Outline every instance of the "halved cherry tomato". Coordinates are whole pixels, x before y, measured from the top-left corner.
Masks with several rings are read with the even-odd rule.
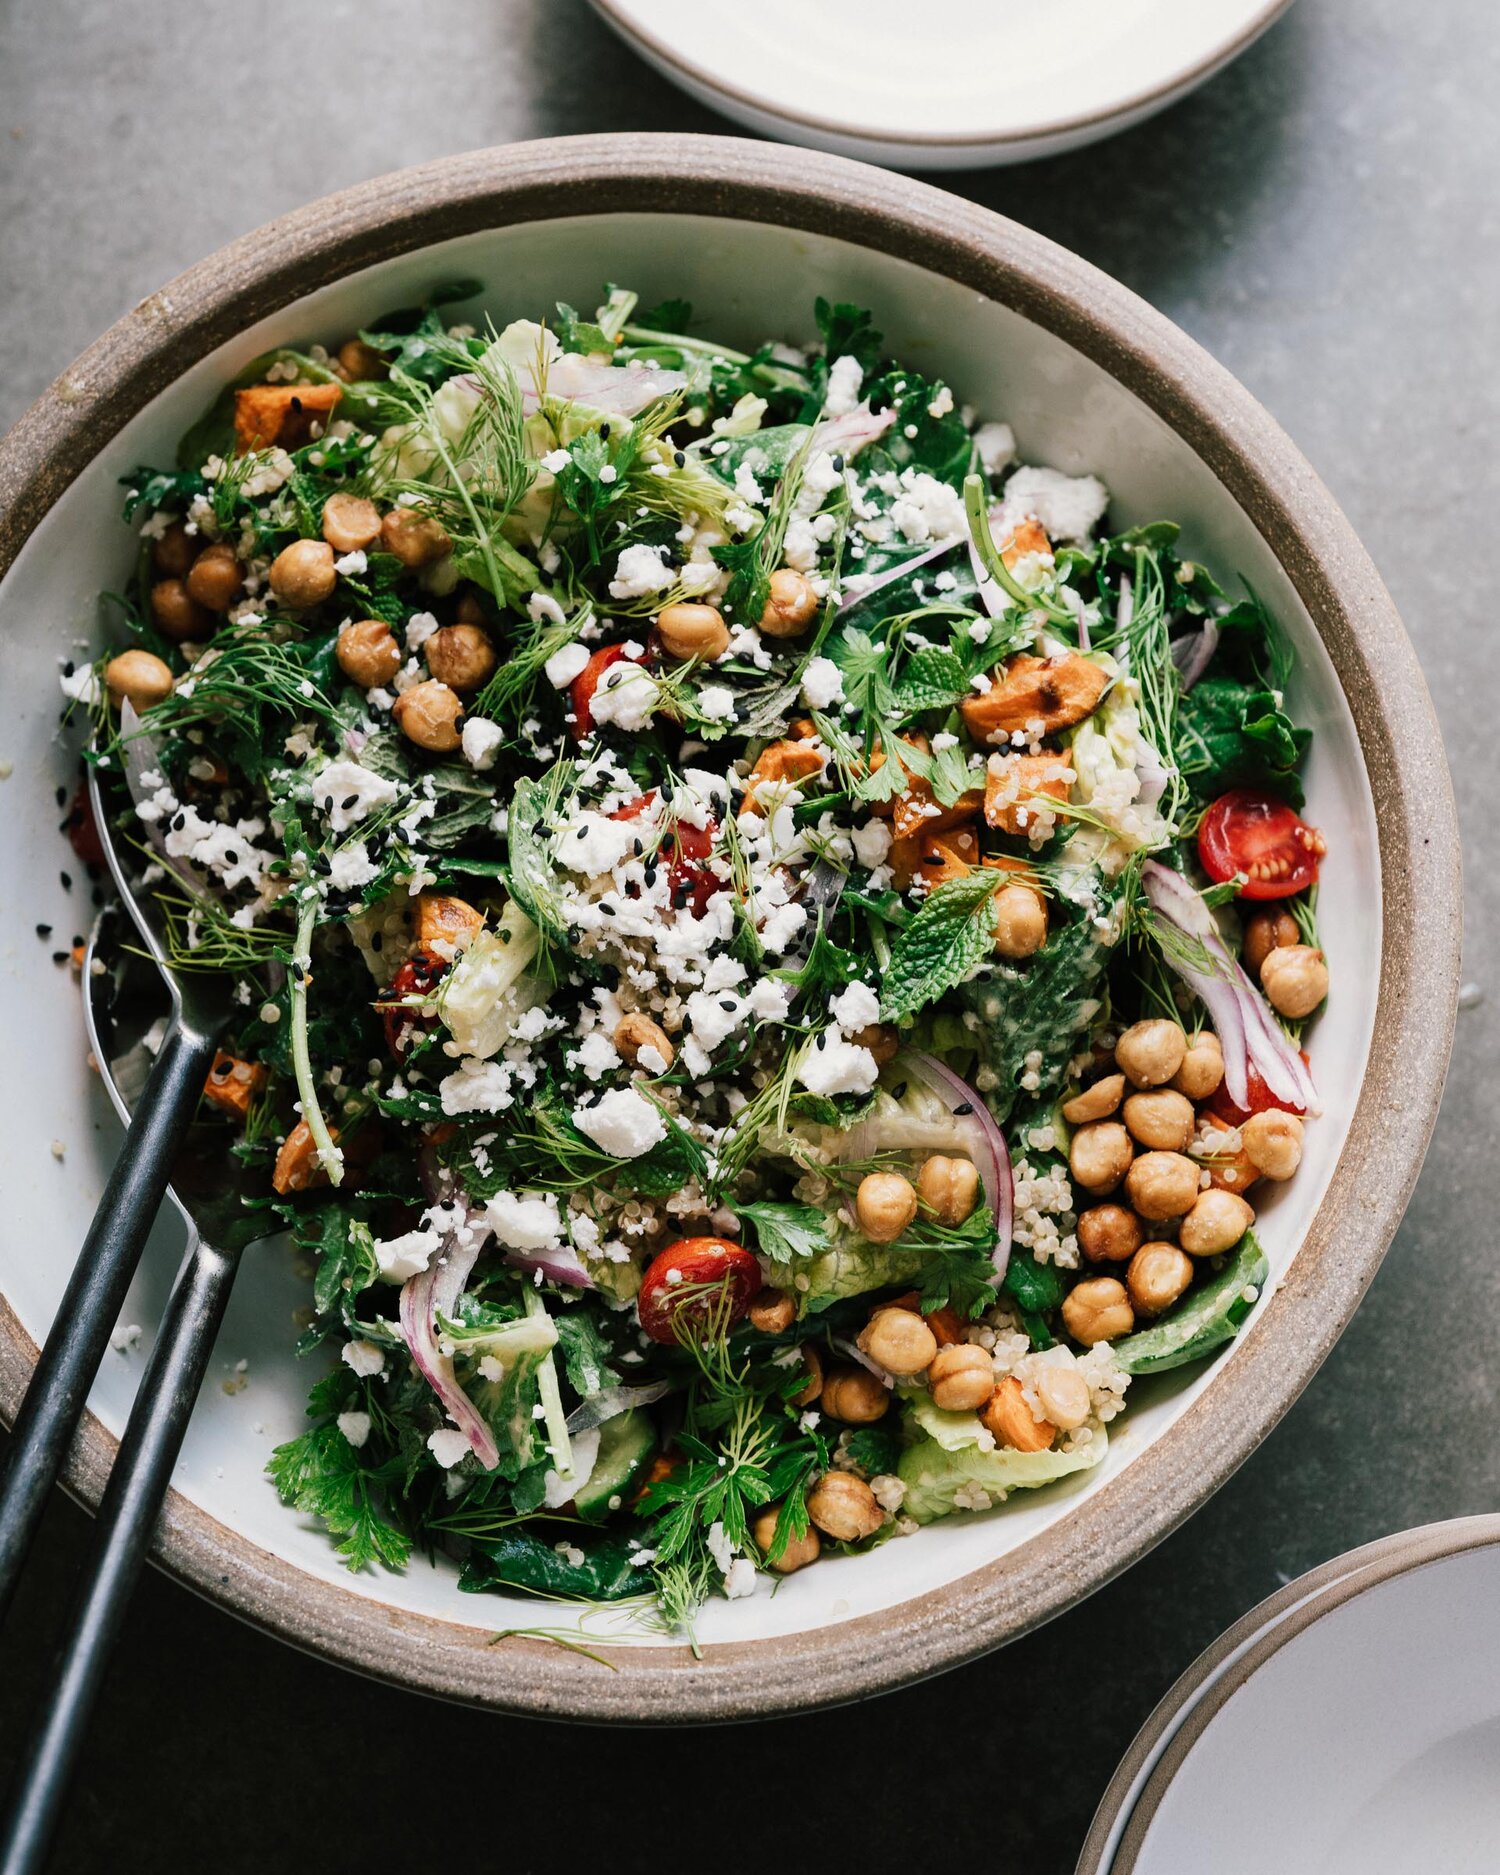
[[[723,1238],[705,1237],[679,1241],[660,1252],[647,1267],[637,1299],[638,1317],[643,1332],[654,1342],[671,1345],[684,1333],[709,1325],[731,1327],[742,1318],[763,1283],[757,1259],[743,1246]]]
[[[711,815],[702,829],[678,821],[665,844],[668,872],[674,907],[691,909],[694,917],[701,917],[709,900],[725,888],[725,884],[706,863],[711,854],[718,822]],[[611,818],[618,820],[633,820],[655,801],[656,790],[652,790],[615,811]]]
[[[80,860],[89,865],[102,865],[104,860],[103,848],[86,784],[81,781],[71,803],[65,825],[69,840]]]
[[[568,687],[573,718],[571,731],[575,739],[582,740],[596,728],[591,709],[592,699],[606,670],[627,656],[623,642],[603,646],[592,654],[583,669]],[[644,661],[638,658],[631,661]]]
[[[1222,1081],[1206,1103],[1208,1110],[1228,1125],[1237,1128],[1253,1113],[1275,1110],[1298,1114],[1305,1113],[1305,1108],[1278,1098],[1272,1093],[1253,1063],[1247,1063],[1247,1076],[1249,1108],[1241,1108],[1231,1099]],[[1300,1055],[1305,1065],[1311,1065],[1305,1049]]]
[[[449,968],[448,962],[427,951],[415,950],[397,969],[385,998],[377,1004],[389,1049],[398,1061],[404,1059],[414,1031],[427,1031],[435,1025],[436,1017],[404,1005],[404,998],[428,995]]]
[[[1326,846],[1322,836],[1280,799],[1252,788],[1239,788],[1224,794],[1207,809],[1198,833],[1199,858],[1211,879],[1222,883],[1242,873],[1246,878],[1237,895],[1248,899],[1263,900],[1287,897],[1315,883]]]

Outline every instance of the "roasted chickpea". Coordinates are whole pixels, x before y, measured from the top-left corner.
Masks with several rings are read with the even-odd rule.
[[[342,555],[370,548],[381,537],[381,518],[374,502],[348,493],[334,493],[324,504],[321,521],[321,536],[337,554]]]
[[[151,557],[154,568],[164,577],[183,578],[187,574],[202,543],[201,535],[188,533],[183,521],[173,521],[152,544]]]
[[[1099,1277],[1079,1282],[1062,1301],[1061,1312],[1065,1326],[1072,1337],[1087,1346],[1116,1339],[1130,1332],[1134,1326],[1134,1316],[1125,1287],[1115,1278]]]
[[[655,624],[662,646],[669,656],[680,659],[695,659],[711,662],[722,656],[729,648],[730,634],[722,616],[714,606],[698,603],[684,603],[666,606],[657,616]]]
[[[1176,1245],[1158,1240],[1143,1245],[1131,1262],[1126,1274],[1126,1284],[1130,1300],[1136,1312],[1149,1317],[1161,1314],[1185,1292],[1192,1279],[1193,1266],[1190,1257]]]
[[[1092,1084],[1062,1106],[1062,1116],[1070,1125],[1079,1126],[1108,1117],[1118,1109],[1125,1089],[1124,1076],[1118,1073],[1105,1076]]]
[[[846,1424],[857,1425],[874,1423],[884,1416],[890,1404],[890,1393],[878,1378],[863,1368],[842,1367],[831,1369],[824,1378],[820,1404],[825,1415]]]
[[[1148,1151],[1137,1157],[1126,1176],[1126,1193],[1135,1211],[1145,1219],[1158,1222],[1183,1215],[1192,1207],[1200,1191],[1200,1167],[1184,1154],[1171,1151]]]
[[[1198,1257],[1220,1254],[1237,1244],[1254,1221],[1254,1211],[1245,1199],[1232,1192],[1211,1187],[1201,1192],[1183,1219],[1179,1231],[1179,1244],[1188,1255]]]
[[[781,1556],[767,1564],[776,1574],[787,1575],[819,1559],[821,1546],[817,1529],[810,1527],[801,1538],[791,1538]],[[763,1556],[767,1556],[774,1542],[780,1511],[780,1506],[768,1506],[755,1517],[751,1525],[752,1538]]]
[[[498,664],[497,654],[485,633],[477,625],[462,623],[440,628],[427,639],[423,648],[428,667],[434,678],[461,692],[477,690],[489,679]]]
[[[403,662],[402,653],[388,624],[380,619],[369,618],[345,623],[339,630],[334,652],[341,669],[352,682],[366,689],[387,684],[395,677]]]
[[[1299,1168],[1303,1147],[1303,1122],[1297,1115],[1273,1109],[1250,1115],[1240,1129],[1244,1152],[1262,1175],[1277,1181],[1290,1179]]]
[[[848,1472],[830,1471],[807,1494],[806,1503],[809,1520],[822,1532],[837,1541],[856,1542],[875,1533],[887,1520],[868,1483]]]
[[[1300,944],[1273,949],[1261,965],[1261,983],[1272,1006],[1283,1016],[1297,1020],[1311,1015],[1327,997],[1329,986],[1329,973],[1321,950]]]
[[[140,648],[131,648],[110,659],[104,670],[104,681],[115,702],[129,701],[139,713],[160,702],[172,692],[174,680],[170,668],[161,658]]]
[[[887,1025],[870,1024],[853,1033],[848,1038],[853,1045],[864,1048],[872,1055],[878,1065],[883,1066],[893,1059],[900,1046],[899,1032]]]
[[[436,519],[410,507],[397,507],[386,514],[381,521],[381,538],[384,548],[410,569],[419,569],[442,559],[451,549],[451,539]]]
[[[1034,888],[1019,884],[1003,886],[992,901],[994,916],[994,946],[999,956],[1018,961],[1032,955],[1046,942],[1048,925],[1045,901]]]
[[[978,1201],[980,1187],[978,1170],[970,1160],[934,1155],[924,1162],[918,1173],[917,1186],[920,1198],[942,1223],[957,1226],[972,1214]]]
[[[383,379],[388,375],[388,364],[383,354],[356,336],[348,340],[340,347],[337,355],[339,367],[350,381],[369,381]]]
[[[982,1423],[1002,1445],[1024,1452],[1036,1452],[1049,1448],[1056,1435],[1057,1427],[1045,1419],[1038,1421],[1026,1401],[1021,1383],[1015,1376],[1008,1376],[1000,1382],[981,1414]]]
[[[1089,1208],[1080,1214],[1077,1223],[1077,1237],[1084,1254],[1090,1261],[1126,1262],[1133,1256],[1143,1241],[1144,1233],[1142,1223],[1131,1210],[1118,1204],[1107,1203]]]
[[[183,579],[175,577],[158,581],[151,586],[150,603],[153,620],[164,635],[180,642],[204,636],[211,629],[212,615],[192,598]]]
[[[927,1371],[927,1379],[933,1401],[940,1409],[952,1411],[976,1411],[986,1406],[995,1388],[994,1368],[989,1354],[982,1348],[969,1343],[958,1343],[939,1348]]]
[[[659,1061],[649,1060],[643,1064],[648,1072],[663,1073],[670,1067],[675,1057],[675,1048],[663,1028],[649,1016],[637,1011],[626,1014],[617,1026],[613,1036],[614,1046],[623,1058],[632,1063],[638,1062],[643,1050],[652,1050]]]
[[[1195,1116],[1192,1104],[1183,1094],[1165,1088],[1134,1093],[1125,1100],[1122,1117],[1126,1128],[1137,1142],[1146,1148],[1175,1152],[1183,1152],[1193,1136]]]
[[[898,1307],[885,1307],[876,1311],[857,1339],[857,1345],[876,1362],[896,1377],[908,1377],[926,1371],[938,1351],[938,1343],[931,1329],[920,1315],[911,1310]]]
[[[909,1180],[899,1173],[882,1172],[865,1175],[858,1188],[855,1204],[856,1217],[861,1230],[872,1242],[889,1243],[898,1238],[915,1219],[918,1207],[917,1194]]]
[[[1082,1425],[1089,1416],[1092,1404],[1088,1384],[1084,1377],[1074,1366],[1049,1363],[1042,1366],[1036,1377],[1035,1386],[1039,1401],[1048,1420],[1061,1431],[1073,1430]]]
[[[232,548],[225,544],[214,544],[203,549],[194,562],[186,578],[187,591],[192,598],[210,612],[221,613],[228,611],[242,592],[242,571]]]
[[[790,1404],[797,1407],[806,1407],[819,1399],[824,1385],[824,1372],[822,1359],[816,1346],[809,1344],[801,1347],[799,1351],[804,1371],[807,1377],[803,1386],[790,1397]]]
[[[446,753],[456,750],[461,744],[463,705],[457,694],[446,685],[432,679],[415,685],[397,697],[393,710],[393,717],[402,734],[419,746],[433,752]]]
[[[1116,1044],[1115,1055],[1117,1065],[1138,1088],[1151,1088],[1167,1084],[1179,1070],[1186,1052],[1186,1036],[1180,1025],[1167,1019],[1157,1018],[1135,1023],[1123,1033]]]
[[[781,567],[771,575],[767,602],[758,623],[762,633],[773,638],[789,638],[801,635],[812,621],[819,607],[819,598],[804,574],[789,567]]]
[[[1130,1167],[1133,1156],[1133,1146],[1126,1128],[1115,1121],[1099,1121],[1084,1126],[1074,1133],[1070,1148],[1069,1163],[1073,1180],[1091,1193],[1103,1194],[1117,1186]]]
[[[1210,1028],[1191,1037],[1182,1063],[1171,1082],[1171,1087],[1193,1101],[1205,1100],[1216,1091],[1223,1079],[1223,1063],[1222,1050],[1217,1036]]]
[[[1284,908],[1267,906],[1250,913],[1244,920],[1241,956],[1242,967],[1253,976],[1257,976],[1265,959],[1273,949],[1296,946],[1301,937],[1295,919]]]
[[[796,1308],[793,1299],[787,1292],[768,1285],[761,1290],[749,1306],[748,1319],[752,1327],[762,1334],[777,1335],[785,1332],[796,1318]]]
[[[309,609],[327,599],[333,592],[337,583],[332,548],[324,541],[298,540],[282,550],[272,562],[267,577],[272,592],[282,604],[293,610]]]

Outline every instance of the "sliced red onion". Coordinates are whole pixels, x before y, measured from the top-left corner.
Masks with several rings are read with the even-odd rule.
[[[912,1054],[905,1058],[920,1076],[939,1096],[950,1101],[952,1111],[974,1119],[981,1144],[974,1157],[995,1222],[996,1242],[991,1254],[995,1272],[992,1280],[996,1285],[1005,1277],[1013,1238],[1014,1185],[1010,1158],[1004,1135],[982,1095],[945,1064],[929,1054]]]
[[[1272,1096],[1311,1113],[1322,1111],[1316,1087],[1300,1055],[1276,1021],[1266,1001],[1230,953],[1203,898],[1183,877],[1153,859],[1146,862],[1141,877],[1154,910],[1172,927],[1201,945],[1214,967],[1206,972],[1166,953],[1166,961],[1204,1003],[1218,1035],[1225,1064],[1224,1084],[1230,1099],[1243,1110],[1250,1106],[1248,1067],[1252,1062]]]
[[[470,1448],[487,1471],[499,1464],[499,1452],[489,1427],[458,1382],[451,1358],[442,1352],[437,1338],[437,1314],[451,1315],[483,1245],[485,1234],[466,1220],[443,1234],[443,1241],[431,1257],[427,1270],[409,1279],[401,1289],[399,1313],[401,1331],[417,1367],[441,1401],[451,1421],[469,1438]]]
[[[894,1379],[889,1371],[858,1347],[854,1341],[845,1337],[830,1336],[829,1343],[832,1348],[846,1356],[878,1378],[885,1388],[894,1389]]]
[[[568,1418],[566,1424],[569,1435],[575,1435],[597,1427],[627,1411],[654,1403],[672,1390],[673,1384],[669,1379],[638,1386],[619,1386],[603,1390],[578,1406]]]
[[[1204,618],[1196,629],[1171,641],[1170,654],[1177,669],[1181,691],[1186,695],[1203,675],[1214,655],[1219,643],[1220,629],[1216,618]]]
[[[565,354],[548,362],[540,392],[530,367],[521,374],[524,409],[529,416],[539,408],[543,396],[552,400],[576,403],[631,418],[655,402],[684,388],[688,380],[683,372],[654,367],[634,368],[595,363],[580,354]]]
[[[815,426],[809,454],[821,452],[851,457],[886,433],[897,417],[894,405],[879,414],[872,413],[863,401],[858,407],[851,411],[819,421]]]
[[[570,1247],[539,1251],[506,1250],[501,1258],[506,1264],[528,1272],[541,1272],[545,1279],[561,1285],[592,1291],[596,1286],[591,1276]]]
[[[126,700],[121,703],[121,756],[125,782],[136,810],[152,798],[156,790],[145,785],[143,777],[154,772],[165,781],[156,738],[141,728],[141,719],[130,702]],[[170,855],[166,849],[164,828],[159,820],[140,820],[148,842],[164,868],[196,897],[214,897],[208,878],[187,861]]]
[[[948,553],[956,544],[956,539],[946,539],[913,558],[907,560],[879,575],[871,577],[856,590],[851,589],[863,578],[856,573],[841,581],[840,612],[866,599],[883,588],[902,579],[918,568]]]

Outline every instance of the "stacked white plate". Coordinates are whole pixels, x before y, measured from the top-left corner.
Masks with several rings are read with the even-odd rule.
[[[1008,163],[1073,149],[1139,122],[1185,95],[1235,58],[1290,4],[1290,0],[952,0],[764,0],[749,8],[696,0],[592,0],[596,8],[647,60],[700,100],[759,133],[903,169],[944,169]]]
[[[1291,1583],[1222,1636],[1173,1687],[1139,1733],[1104,1797],[1077,1866],[1077,1875],[1338,1875],[1491,1875],[1500,1865],[1500,1517],[1488,1515],[1425,1526],[1354,1551]]]

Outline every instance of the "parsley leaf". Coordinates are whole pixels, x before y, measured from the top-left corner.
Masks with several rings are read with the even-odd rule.
[[[891,1415],[885,1421],[853,1430],[843,1442],[843,1452],[870,1477],[894,1472],[899,1461],[902,1445],[898,1415]]]
[[[759,1252],[777,1262],[789,1262],[801,1257],[814,1257],[826,1253],[832,1244],[826,1214],[806,1203],[764,1201],[736,1207],[737,1216],[752,1227]]]
[[[880,358],[883,335],[874,325],[871,313],[852,304],[840,302],[831,303],[820,296],[815,303],[815,317],[829,363],[845,355],[854,357],[868,376]]]
[[[366,1465],[335,1423],[320,1426],[275,1449],[267,1466],[284,1503],[301,1512],[319,1517],[332,1533],[343,1538],[336,1548],[352,1572],[378,1561],[391,1569],[401,1569],[409,1558],[412,1545],[407,1535],[383,1515],[379,1505],[384,1489],[395,1483],[402,1468],[399,1458],[380,1465]]]

